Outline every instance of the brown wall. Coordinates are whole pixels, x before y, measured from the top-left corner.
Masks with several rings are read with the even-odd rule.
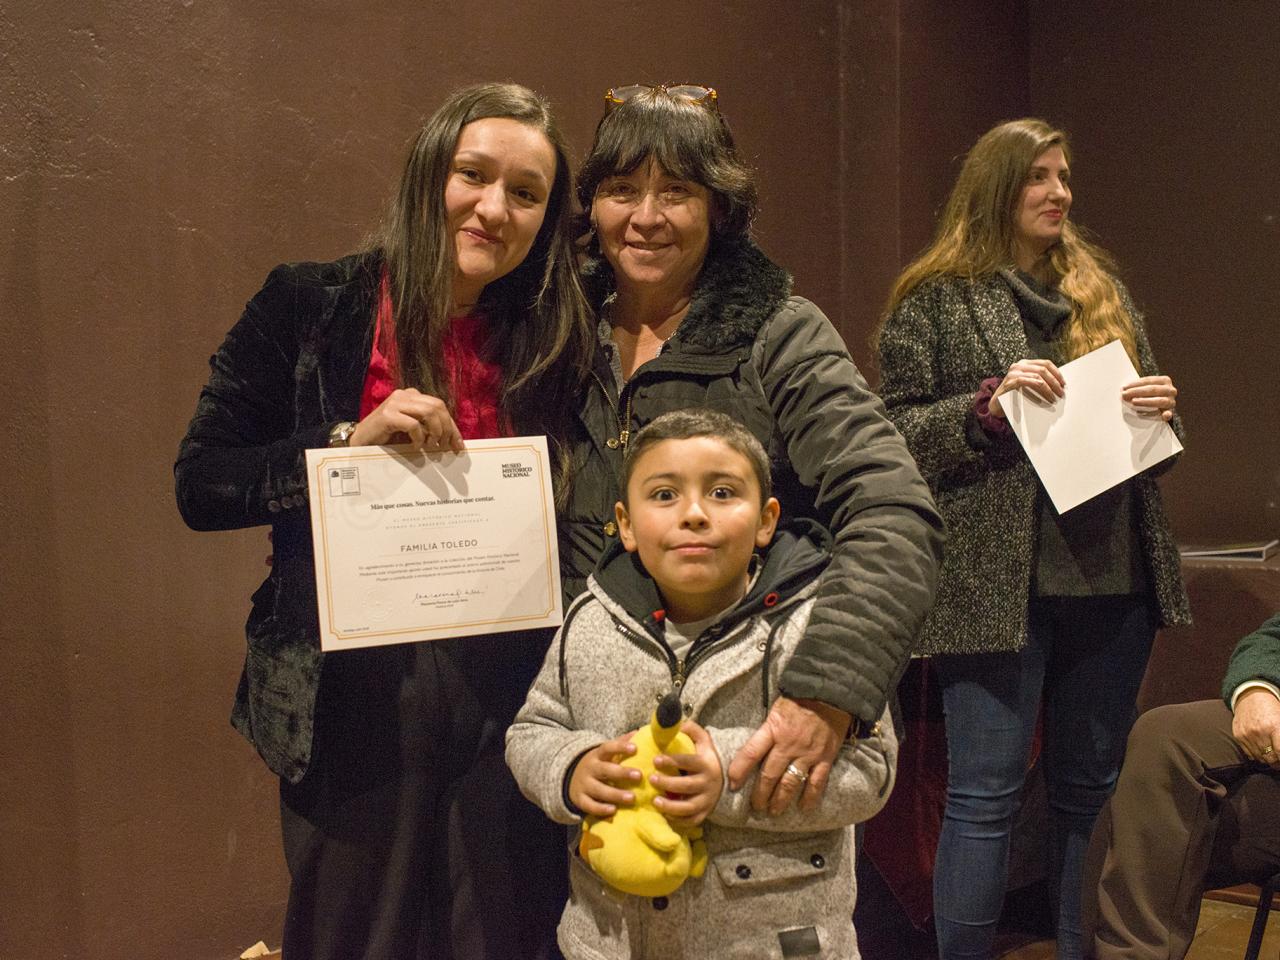
[[[861,367],[874,377],[874,360],[868,344],[893,281],[903,266],[929,243],[935,221],[967,146],[996,121],[1026,113],[1028,98],[1025,3],[1020,0],[994,0],[961,4],[930,0],[898,0],[894,2],[849,2],[841,4],[843,21],[840,68],[843,109],[839,128],[843,203],[842,211],[841,300],[828,307]]]
[[[1180,531],[1212,533],[1199,504],[1211,497],[1222,527],[1253,534],[1255,517],[1277,524],[1276,410],[1268,322],[1276,316],[1274,58],[1280,37],[1261,0],[1179,17],[1165,4],[1118,15],[1109,5],[893,0],[598,4],[497,0],[483,7],[403,2],[375,5],[205,2],[84,5],[17,0],[0,12],[0,232],[5,266],[0,295],[9,462],[0,485],[5,561],[0,698],[8,720],[0,771],[0,957],[228,958],[260,937],[275,945],[284,892],[272,778],[225,722],[243,652],[241,624],[267,548],[262,530],[199,536],[183,528],[172,502],[171,461],[214,347],[275,261],[336,256],[353,248],[377,217],[407,136],[451,87],[505,76],[536,86],[558,104],[575,148],[585,148],[606,86],[646,78],[712,82],[762,180],[761,243],[796,274],[797,288],[828,309],[860,359],[888,285],[903,262],[924,244],[961,152],[988,125],[1025,110],[1041,110],[1076,133],[1079,214],[1118,255],[1137,298],[1150,309],[1158,351],[1183,388],[1193,447],[1169,482]],[[1204,328],[1229,333],[1207,350]]]
[[[1073,212],[1118,259],[1121,273],[1146,314],[1158,359],[1182,391],[1179,402],[1189,433],[1187,452],[1163,485],[1175,529],[1185,542],[1280,536],[1280,399],[1275,372],[1280,353],[1274,331],[1280,318],[1280,116],[1280,18],[1272,0],[1209,4],[1195,2],[1115,4],[1092,0],[1064,5],[1038,1],[1031,4],[1031,107],[1072,131],[1075,147]]]

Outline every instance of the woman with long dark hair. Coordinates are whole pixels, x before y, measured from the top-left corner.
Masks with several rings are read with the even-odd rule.
[[[1017,389],[1050,401],[1064,394],[1060,365],[1115,339],[1123,344],[1140,375],[1122,390],[1121,399],[1141,414],[1169,421],[1180,434],[1174,386],[1157,369],[1140,315],[1102,250],[1085,240],[1071,221],[1070,153],[1065,135],[1039,120],[1025,119],[999,125],[980,138],[965,159],[931,246],[903,272],[892,293],[878,340],[885,403],[937,498],[950,530],[937,599],[919,641],[942,685],[949,760],[947,802],[934,876],[934,912],[941,958],[989,958],[1006,884],[1010,827],[1022,787],[1037,716],[1044,706],[1043,758],[1052,820],[1052,877],[1057,893],[1059,958],[1080,957],[1080,865],[1095,816],[1112,789],[1155,629],[1190,620],[1176,552],[1152,472],[1138,476],[1063,514],[1057,514],[1007,423],[1002,399]]]
[[[323,446],[411,443],[428,450],[460,450],[465,440],[515,434],[546,434],[561,498],[568,467],[567,416],[585,375],[591,335],[571,247],[571,177],[561,139],[545,101],[517,84],[486,84],[458,91],[425,123],[411,150],[384,226],[367,250],[334,262],[277,266],[218,350],[175,466],[179,507],[190,527],[206,531],[271,524],[275,563],[255,596],[247,627],[248,650],[232,720],[280,778],[283,843],[292,880],[284,938],[289,958],[501,958],[554,956],[554,929],[565,891],[562,844],[538,811],[520,797],[503,761],[503,736],[538,668],[549,638],[544,631],[320,653],[304,451]]]

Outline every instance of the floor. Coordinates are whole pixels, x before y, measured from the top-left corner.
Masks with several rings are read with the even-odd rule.
[[[1254,914],[1252,906],[1206,899],[1203,904],[1196,937],[1186,960],[1241,960],[1251,930]],[[999,955],[1002,960],[1054,960],[1054,942],[1050,940],[1029,940],[1016,934],[1005,934],[1005,948]],[[1280,915],[1273,913],[1260,952],[1260,960],[1273,960],[1280,955]],[[279,960],[279,951],[267,953],[265,946],[260,944],[241,955],[242,959]],[[920,952],[906,951],[915,956],[923,957],[934,953],[921,943]]]
[[[1206,899],[1203,904],[1196,936],[1186,960],[1241,960],[1252,928],[1254,907]],[[1026,943],[1001,954],[1002,960],[1054,960],[1053,940],[1038,940]],[[1260,952],[1260,960],[1273,960],[1280,955],[1280,917],[1273,913]]]

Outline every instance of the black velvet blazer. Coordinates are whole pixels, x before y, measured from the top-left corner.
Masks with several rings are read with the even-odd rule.
[[[234,726],[253,743],[272,771],[293,782],[300,780],[310,761],[315,705],[323,657],[318,644],[319,633],[305,467],[305,450],[327,445],[328,430],[337,422],[356,419],[369,358],[381,263],[377,256],[356,255],[331,263],[285,264],[274,269],[211,360],[211,374],[179,450],[175,470],[177,501],[185,522],[196,530],[222,530],[272,524],[274,562],[268,577],[254,594],[246,626],[247,652],[232,717]]]

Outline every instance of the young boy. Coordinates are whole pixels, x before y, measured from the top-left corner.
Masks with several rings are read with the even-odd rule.
[[[654,802],[674,825],[703,825],[710,864],[702,877],[689,879],[670,897],[638,898],[610,890],[578,856],[576,835],[571,841],[571,897],[559,926],[559,944],[569,960],[625,958],[858,957],[851,917],[855,898],[853,824],[877,813],[891,790],[897,747],[887,715],[868,736],[843,746],[819,807],[803,813],[794,805],[777,817],[751,810],[751,782],[732,792],[724,783],[727,763],[767,715],[784,665],[805,630],[818,577],[828,561],[827,533],[812,523],[775,532],[779,513],[763,448],[747,430],[728,416],[708,411],[679,411],[660,416],[634,436],[623,469],[624,500],[615,507],[621,543],[606,553],[582,596],[575,601],[507,738],[507,760],[525,794],[556,821],[574,825],[586,814],[605,818],[634,799],[628,788],[641,774],[616,762],[634,751],[628,737],[649,720],[657,701],[674,689],[680,692],[695,753],[660,758],[650,783],[667,796]]]

